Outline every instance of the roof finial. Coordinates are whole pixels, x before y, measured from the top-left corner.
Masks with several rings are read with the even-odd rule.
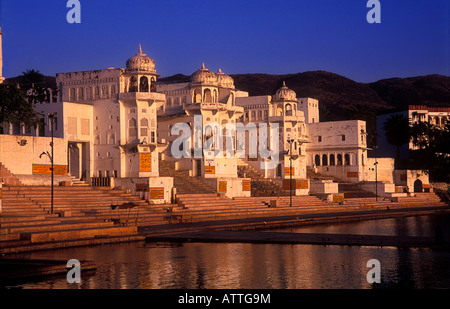
[[[219,67],[218,73],[223,73]]]
[[[142,51],[141,44],[139,44],[139,54],[142,54]]]
[[[283,81],[283,87],[286,87],[285,81]]]
[[[205,70],[203,69],[205,69],[205,66],[203,62],[202,65],[201,69]]]

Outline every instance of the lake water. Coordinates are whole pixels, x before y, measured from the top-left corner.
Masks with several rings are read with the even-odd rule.
[[[196,243],[174,244],[168,243],[150,244],[138,243],[118,244],[37,252],[26,255],[26,257],[64,260],[74,259],[95,261],[97,268],[95,274],[85,274],[81,271],[81,283],[68,284],[65,275],[35,282],[23,283],[17,286],[24,288],[53,289],[223,289],[366,289],[375,287],[366,280],[368,270],[367,263],[370,259],[379,259],[381,268],[381,283],[376,287],[387,288],[395,288],[400,287],[421,289],[450,288],[450,251],[434,251],[427,249],[399,249],[391,247],[292,245],[223,243]],[[352,223],[311,226],[278,230],[293,232],[368,234],[384,235],[435,236],[436,226],[441,229],[446,237],[450,237],[450,214],[364,221]]]

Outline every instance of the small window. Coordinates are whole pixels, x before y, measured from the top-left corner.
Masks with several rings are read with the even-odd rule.
[[[342,141],[345,141],[345,135],[342,135]]]
[[[322,136],[318,136],[318,142],[322,142]]]

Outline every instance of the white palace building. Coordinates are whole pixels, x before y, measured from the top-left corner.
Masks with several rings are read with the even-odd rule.
[[[252,96],[235,88],[233,79],[220,70],[215,74],[204,66],[192,74],[190,82],[180,83],[159,83],[154,60],[145,54],[139,45],[138,53],[126,61],[126,67],[56,74],[58,101],[37,104],[36,110],[44,116],[45,129],[26,128],[20,124],[4,125],[0,151],[0,161],[2,168],[19,179],[23,184],[34,185],[49,184],[50,157],[41,153],[49,152],[52,133],[54,141],[55,182],[83,180],[92,185],[126,188],[153,203],[166,203],[171,201],[178,188],[173,175],[159,172],[168,167],[193,179],[201,180],[214,191],[230,197],[249,196],[255,180],[249,173],[242,175],[240,171],[252,171],[296,195],[319,194],[338,195],[338,184],[332,177],[340,181],[360,184],[367,191],[376,191],[381,195],[394,195],[398,190],[394,183],[393,158],[367,158],[366,123],[359,120],[328,122],[320,122],[318,100],[310,98],[297,98],[297,94],[285,84],[272,95]],[[244,127],[242,131],[225,131],[230,127]],[[49,117],[51,113],[55,113],[52,132]],[[7,177],[3,174],[2,183],[7,183]],[[251,150],[257,147],[256,153]]]

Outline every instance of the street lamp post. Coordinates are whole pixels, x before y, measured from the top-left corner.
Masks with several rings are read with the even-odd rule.
[[[377,150],[378,146],[374,146],[375,152],[375,164],[374,162],[375,168],[375,175],[376,191],[376,201],[378,201],[378,187],[377,170],[378,163],[377,158]]]
[[[290,178],[290,186],[289,184],[290,192],[290,207],[292,207],[292,157],[292,145],[294,141],[294,139],[290,139],[286,141],[290,144],[289,158],[290,162],[290,168],[289,172]]]
[[[52,113],[48,113],[48,117],[50,121],[51,131],[51,144],[50,142],[51,150],[51,154],[50,158],[51,164],[51,214],[53,214],[54,198],[54,120],[56,116],[56,112]]]

